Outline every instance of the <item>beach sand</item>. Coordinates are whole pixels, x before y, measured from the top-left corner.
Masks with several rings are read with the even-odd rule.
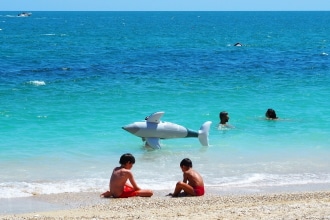
[[[175,198],[164,196],[163,192],[156,192],[154,196],[150,198],[142,198],[138,197],[125,199],[111,199],[100,198],[98,193],[69,193],[49,195],[37,195],[34,199],[40,203],[46,203],[55,205],[63,209],[44,212],[41,211],[22,214],[12,214],[0,215],[0,219],[48,219],[143,219],[228,219],[330,219],[330,191],[323,191],[321,192],[278,193],[274,194],[269,193],[261,195],[260,194],[246,195],[218,195],[210,194],[200,197],[183,197]]]

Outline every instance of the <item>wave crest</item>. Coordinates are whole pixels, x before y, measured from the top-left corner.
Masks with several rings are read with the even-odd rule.
[[[27,83],[37,86],[43,86],[47,84],[43,81],[33,80],[35,81],[30,81]]]

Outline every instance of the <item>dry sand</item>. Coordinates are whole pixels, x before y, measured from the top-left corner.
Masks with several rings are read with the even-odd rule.
[[[205,220],[216,219],[307,219],[326,219],[330,220],[330,191],[323,192],[297,193],[282,193],[258,195],[207,195],[200,197],[187,197],[171,198],[159,193],[150,198],[106,199],[100,199],[96,193],[76,194],[71,193],[36,197],[38,201],[56,204],[68,205],[64,209],[55,211],[45,212],[36,212],[24,214],[0,215],[0,219],[48,219],[134,219],[201,219]]]

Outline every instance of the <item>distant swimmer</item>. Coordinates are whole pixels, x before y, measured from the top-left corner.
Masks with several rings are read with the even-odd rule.
[[[241,43],[238,42],[233,45],[239,47],[243,46]]]
[[[223,111],[219,113],[219,116],[220,122],[218,126],[218,129],[229,128],[233,128],[233,126],[232,126],[227,123],[229,120],[229,116],[228,112],[224,111]]]
[[[276,113],[274,109],[269,108],[266,112],[265,114],[266,118],[266,119],[270,120],[274,120],[278,119],[278,116],[277,118]]]

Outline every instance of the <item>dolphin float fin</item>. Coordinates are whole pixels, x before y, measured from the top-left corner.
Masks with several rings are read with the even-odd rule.
[[[161,148],[160,143],[160,139],[158,138],[152,137],[148,137],[150,138],[146,138],[146,141],[147,145],[148,145],[153,148],[155,149],[159,149]]]
[[[202,146],[209,146],[208,139],[209,132],[210,128],[212,122],[210,121],[208,121],[203,124],[198,132],[198,138]]]
[[[160,118],[163,116],[165,112],[156,112],[152,114],[151,115],[146,117],[145,119],[147,122],[156,123],[158,123],[156,124],[160,123]]]

